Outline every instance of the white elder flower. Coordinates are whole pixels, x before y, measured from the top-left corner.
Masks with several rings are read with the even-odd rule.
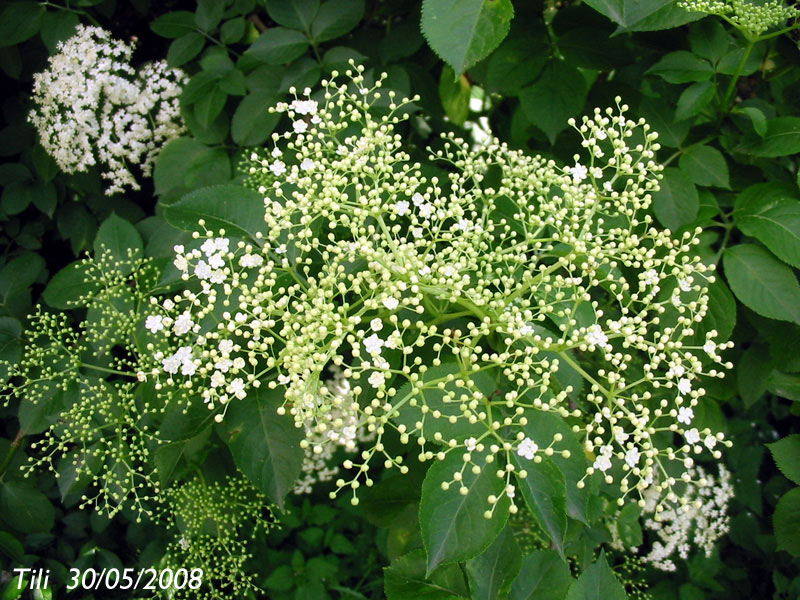
[[[707,354],[712,355],[716,352],[717,346],[717,345],[713,340],[709,340],[704,344],[703,349]]]
[[[579,183],[586,179],[588,172],[587,168],[579,163],[576,163],[574,167],[569,168],[569,171],[572,176],[574,182]]]
[[[315,165],[314,161],[309,158],[305,158],[301,161],[300,165],[300,169],[304,171],[308,171],[314,169]]]
[[[189,332],[193,328],[194,323],[189,312],[184,312],[176,319],[173,325],[173,330],[176,335],[183,335]]]
[[[174,266],[180,271],[184,273],[188,271],[188,267],[189,265],[188,261],[184,255],[178,255],[173,261]]]
[[[159,315],[152,315],[147,317],[145,324],[146,329],[147,329],[152,333],[156,333],[164,329],[163,317]]]
[[[286,164],[279,160],[270,165],[270,170],[276,177],[281,175],[285,173],[287,169],[286,168]]]
[[[202,280],[206,280],[211,278],[213,272],[211,266],[201,259],[196,265],[194,271],[195,276]]]
[[[374,388],[380,387],[385,381],[385,377],[383,373],[379,371],[374,371],[368,379],[368,383]]]
[[[372,335],[364,340],[363,344],[365,348],[370,355],[376,355],[380,354],[381,350],[384,345],[384,341],[375,334],[373,333]]]
[[[164,60],[146,64],[138,72],[130,65],[134,46],[112,38],[110,33],[100,28],[79,25],[74,36],[58,44],[58,52],[49,58],[48,70],[34,76],[34,109],[28,117],[38,131],[41,144],[65,173],[84,172],[95,163],[102,166],[101,176],[110,182],[105,194],[111,195],[127,188],[141,189],[129,166],[136,164],[144,177],[150,176],[157,155],[169,140],[181,135],[185,130],[180,114],[179,96],[187,78],[181,70],[169,68]]]
[[[214,363],[214,368],[218,370],[223,373],[227,373],[230,369],[233,364],[233,361],[227,358],[222,358]]]
[[[193,376],[197,369],[197,366],[194,361],[190,360],[183,360],[181,367],[181,374],[185,376]]]
[[[298,120],[293,122],[293,129],[295,133],[303,133],[307,131],[308,127],[308,123],[302,120]]]
[[[434,208],[432,204],[428,203],[424,203],[419,206],[419,213],[423,218],[427,219],[434,213]]]
[[[240,378],[236,378],[230,382],[230,383],[227,387],[227,393],[234,395],[238,399],[244,399],[246,396],[244,381]]]
[[[218,348],[220,352],[224,355],[229,355],[233,350],[234,346],[234,342],[229,339],[222,339],[218,344]]]
[[[419,192],[413,194],[412,199],[413,204],[417,207],[419,207],[425,202],[424,197]]]
[[[686,407],[681,407],[678,411],[677,420],[681,423],[688,425],[690,424],[694,417],[694,413],[692,408]]]
[[[715,436],[711,435],[707,435],[704,439],[703,444],[710,450],[711,450],[715,447],[717,443],[717,439]]]
[[[394,297],[388,297],[383,300],[383,305],[389,310],[396,310],[399,305],[399,300]]]
[[[658,274],[654,269],[650,269],[642,274],[642,281],[647,285],[654,286],[658,284],[660,280]]]
[[[473,437],[471,437],[465,440],[465,447],[467,451],[472,452],[477,448],[477,439]]]
[[[679,380],[677,387],[679,392],[683,395],[689,394],[692,388],[690,379],[683,378]]]
[[[634,447],[628,450],[625,455],[625,461],[629,467],[633,468],[636,467],[640,459],[640,453],[638,449]]]
[[[221,387],[225,385],[225,378],[222,372],[216,370],[210,378],[210,383],[213,388]]]
[[[383,321],[379,318],[375,318],[370,321],[370,327],[374,332],[378,332],[382,330],[383,328]]]
[[[535,454],[539,448],[537,444],[533,440],[526,436],[519,444],[517,448],[517,454],[529,460],[533,459]]]
[[[692,288],[693,278],[691,276],[684,278],[678,278],[678,285],[682,292],[689,292]]]
[[[239,262],[240,266],[247,268],[254,268],[260,266],[263,262],[263,257],[258,254],[246,254],[241,256]]]
[[[602,472],[604,472],[611,468],[612,464],[610,458],[614,449],[610,445],[606,445],[601,448],[600,453],[596,458],[593,464],[593,468]]]
[[[697,428],[693,428],[686,431],[684,435],[686,442],[693,445],[699,443],[701,439]]]
[[[470,223],[469,219],[462,218],[455,224],[455,228],[465,232],[469,229]]]
[[[630,436],[627,432],[625,432],[622,428],[618,428],[615,433],[615,439],[617,443],[622,444],[628,440]]]
[[[591,345],[603,347],[608,343],[608,339],[607,335],[603,332],[599,325],[593,325],[587,329],[585,338],[587,343]]]
[[[393,208],[395,212],[398,216],[404,216],[409,212],[410,206],[409,201],[402,200],[395,203]]]
[[[312,115],[316,113],[318,108],[318,102],[311,100],[295,100],[290,104],[290,109],[296,113],[302,115]]]
[[[165,372],[171,374],[176,374],[181,366],[182,361],[174,355],[166,358],[162,360],[162,366]]]

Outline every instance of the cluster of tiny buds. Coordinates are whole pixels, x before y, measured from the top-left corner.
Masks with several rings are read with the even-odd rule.
[[[750,0],[679,0],[678,6],[689,11],[716,15],[722,18],[741,31],[749,39],[755,41],[759,36],[773,27],[785,25],[787,21],[797,18],[799,13],[798,8],[786,4],[781,0],[769,0],[762,2],[754,2]]]

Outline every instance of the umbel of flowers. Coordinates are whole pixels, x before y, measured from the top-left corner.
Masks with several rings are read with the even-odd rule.
[[[75,35],[58,45],[58,53],[50,57],[48,70],[34,76],[34,102],[36,106],[28,117],[38,131],[41,144],[54,159],[62,171],[69,173],[85,171],[96,163],[103,165],[102,176],[110,182],[105,192],[110,195],[128,188],[140,189],[130,165],[138,165],[144,177],[151,174],[155,158],[168,140],[180,135],[185,129],[180,116],[179,97],[187,78],[180,69],[169,69],[165,61],[148,63],[137,72],[130,64],[134,46],[112,38],[110,33],[100,28],[80,25]]]
[[[511,149],[495,139],[476,151],[452,136],[430,157],[442,165],[436,176],[411,161],[396,130],[408,104],[381,90],[381,80],[369,85],[360,67],[344,83],[324,82],[324,93],[312,100],[309,94],[276,108],[292,121],[289,133],[273,136],[274,148],[252,154],[246,167],[250,184],[264,196],[265,228],[251,239],[235,240],[200,223],[194,246],[177,246],[175,263],[187,284],[184,293],[155,299],[146,326],[156,337],[149,347],[152,359],[138,375],[162,388],[191,388],[222,422],[228,407],[262,386],[283,396],[282,407],[308,435],[304,444],[317,454],[363,427],[375,438],[344,464],[350,475],[337,481],[337,491],[350,490],[355,505],[361,485],[372,486],[371,464],[408,471],[403,457],[389,452],[384,443],[391,430],[423,460],[440,460],[452,466],[440,486],[454,494],[469,493],[465,481],[487,471],[497,478],[496,493],[487,496],[485,516],[517,510],[517,490],[533,465],[554,459],[573,462],[583,471],[572,487],[605,483],[620,506],[631,500],[656,512],[691,509],[681,490],[697,481],[696,456],[720,459],[724,436],[695,423],[695,409],[705,395],[700,377],[722,377],[724,343],[702,328],[714,271],[690,253],[700,230],[674,234],[656,227],[646,212],[659,181],[656,134],[642,121],[627,119],[625,105],[595,113],[576,125],[586,154],[567,167]],[[328,368],[340,369],[350,388],[346,395],[332,391]],[[561,424],[546,432],[543,423]]]

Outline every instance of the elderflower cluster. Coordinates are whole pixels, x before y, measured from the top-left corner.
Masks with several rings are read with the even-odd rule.
[[[664,571],[674,571],[676,567],[671,557],[676,553],[683,559],[687,559],[691,544],[705,551],[706,556],[711,556],[716,541],[728,532],[730,519],[726,514],[728,503],[734,494],[730,472],[720,463],[718,480],[709,475],[699,466],[695,467],[692,472],[692,480],[686,487],[683,496],[688,501],[680,507],[664,508],[657,495],[648,491],[645,495],[646,505],[642,512],[654,515],[644,521],[645,528],[655,532],[658,538],[653,544],[650,552],[641,559]]]
[[[677,5],[689,11],[698,12],[720,16],[744,33],[751,39],[755,39],[767,30],[777,26],[783,26],[791,19],[796,19],[800,13],[796,7],[787,5],[781,0],[768,0],[764,2],[754,2],[750,0],[680,0]]]
[[[201,569],[202,573],[198,583],[176,587],[169,590],[170,597],[177,598],[205,599],[242,598],[259,590],[256,581],[259,575],[248,563],[253,557],[249,544],[260,535],[266,534],[274,525],[272,508],[265,496],[243,478],[229,478],[222,482],[207,483],[201,479],[195,478],[164,492],[162,511],[168,528],[174,532],[174,540],[168,545],[166,565],[188,570]]]
[[[74,36],[58,44],[58,53],[49,58],[49,69],[34,76],[34,102],[36,106],[28,118],[38,130],[41,144],[65,173],[84,171],[98,163],[104,166],[102,176],[111,182],[105,192],[110,195],[128,188],[141,189],[130,167],[137,164],[144,177],[151,174],[155,158],[167,141],[180,135],[185,129],[180,116],[179,97],[187,78],[181,70],[168,68],[164,60],[147,64],[137,72],[130,64],[134,46],[112,38],[110,33],[100,28],[80,25]]]
[[[149,346],[157,363],[150,376],[160,385],[196,391],[221,422],[229,405],[262,385],[283,397],[282,408],[311,439],[348,437],[344,428],[364,427],[375,439],[344,465],[350,474],[337,480],[337,491],[349,490],[356,505],[360,486],[373,484],[369,469],[375,462],[407,472],[402,456],[387,450],[390,437],[417,448],[418,459],[459,463],[441,487],[468,496],[477,477],[488,477],[492,488],[485,516],[518,508],[517,489],[533,464],[559,459],[573,461],[584,475],[570,484],[579,488],[602,481],[643,505],[646,490],[679,504],[674,485],[691,475],[695,456],[703,451],[719,459],[723,435],[693,426],[694,410],[704,397],[700,377],[722,377],[724,343],[703,328],[714,270],[691,254],[699,229],[676,235],[656,227],[647,211],[660,179],[656,135],[644,121],[626,118],[623,104],[574,123],[586,152],[569,165],[515,151],[493,137],[479,149],[449,134],[431,159],[442,166],[433,172],[410,160],[396,127],[404,120],[407,102],[382,89],[382,78],[370,84],[359,66],[344,83],[328,80],[319,96],[305,95],[275,108],[291,122],[287,134],[273,134],[273,149],[252,154],[244,166],[251,186],[264,197],[264,226],[249,239],[234,242],[225,231],[208,231],[202,221],[192,248],[176,247],[175,264],[188,284],[182,294],[152,300],[151,325],[161,338]],[[342,419],[336,396],[326,391],[325,370],[338,367],[351,386],[350,408],[358,417]]]

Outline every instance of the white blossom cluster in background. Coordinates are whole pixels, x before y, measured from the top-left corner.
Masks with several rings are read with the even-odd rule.
[[[333,427],[318,430],[317,423],[310,419],[305,425],[306,437],[302,444],[304,451],[304,457],[301,476],[296,483],[293,492],[298,495],[312,492],[313,486],[317,483],[332,481],[340,472],[339,466],[331,463],[338,448],[343,448],[350,453],[355,453],[359,442],[370,442],[375,433],[369,434],[363,424],[359,425],[359,416],[358,407],[353,406],[352,388],[340,368],[331,368],[332,375],[320,389],[320,394],[316,402],[320,405],[327,404],[330,408],[330,420]]]
[[[34,76],[34,101],[36,105],[28,117],[38,130],[41,144],[54,159],[62,171],[69,173],[85,171],[96,164],[102,165],[102,176],[110,182],[105,192],[109,195],[120,192],[127,188],[141,189],[130,167],[137,164],[143,176],[151,175],[155,158],[168,140],[180,135],[185,129],[180,115],[179,96],[187,78],[181,70],[169,68],[163,60],[147,64],[137,72],[130,64],[134,49],[133,45],[112,38],[110,33],[100,28],[80,25],[75,35],[58,45],[58,53],[50,57],[48,70]]]
[[[727,439],[695,421],[695,410],[704,398],[701,377],[721,377],[727,343],[718,341],[716,330],[699,330],[708,309],[708,285],[714,281],[713,270],[691,252],[700,230],[678,234],[656,228],[646,211],[660,180],[656,136],[643,121],[627,119],[624,104],[595,114],[576,125],[586,154],[567,166],[511,149],[493,138],[479,149],[451,136],[431,158],[443,166],[442,177],[427,177],[402,149],[402,136],[395,131],[405,105],[381,90],[381,80],[369,85],[360,66],[345,84],[326,82],[323,96],[299,98],[276,108],[292,121],[288,133],[274,136],[274,149],[251,154],[248,166],[251,184],[265,197],[265,228],[251,240],[232,242],[224,231],[208,231],[202,221],[193,247],[176,247],[175,265],[191,285],[181,294],[153,300],[148,326],[155,336],[149,347],[153,360],[140,377],[195,390],[221,422],[229,405],[263,385],[285,399],[281,410],[307,431],[309,447],[350,439],[356,423],[375,438],[344,464],[349,477],[337,479],[337,490],[348,489],[355,505],[360,485],[371,486],[370,467],[375,462],[407,472],[402,456],[390,453],[383,442],[393,429],[400,442],[417,448],[419,461],[458,457],[461,465],[441,487],[467,495],[467,483],[485,471],[500,479],[484,516],[491,518],[498,505],[517,511],[519,484],[533,464],[555,457],[582,465],[576,487],[605,482],[642,507],[655,495],[659,512],[689,502],[677,489],[696,480],[695,457],[719,459]],[[323,375],[333,365],[341,370],[351,389],[353,418],[344,416]],[[551,431],[536,430],[544,422],[564,425]]]
[[[718,480],[708,474],[700,467],[696,467],[692,478],[697,481],[688,484],[683,496],[688,500],[685,505],[658,511],[659,503],[658,494],[650,491],[645,493],[646,504],[642,513],[653,515],[644,521],[644,526],[657,534],[658,540],[654,542],[649,553],[641,558],[646,562],[666,571],[674,571],[676,567],[672,557],[676,553],[683,559],[687,558],[692,544],[704,551],[707,556],[711,556],[716,541],[728,532],[730,518],[726,515],[727,505],[734,494],[730,472],[720,463]]]

